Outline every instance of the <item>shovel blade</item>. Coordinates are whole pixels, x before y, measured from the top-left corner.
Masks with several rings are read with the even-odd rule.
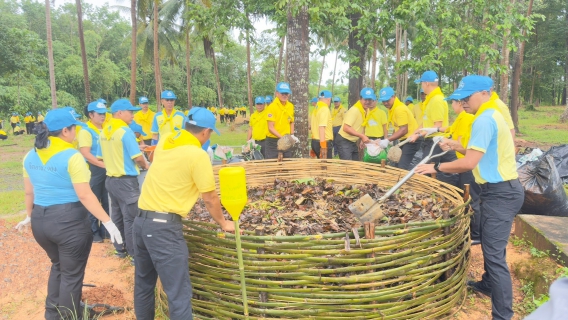
[[[355,202],[348,206],[349,209],[362,223],[376,221],[384,216],[381,209],[379,203],[372,198],[369,194],[365,194],[365,195]]]

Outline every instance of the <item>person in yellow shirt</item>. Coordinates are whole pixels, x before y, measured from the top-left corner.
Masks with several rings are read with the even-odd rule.
[[[457,89],[451,95],[452,99],[463,101],[463,109],[474,117],[467,149],[460,147],[458,151],[466,156],[453,162],[418,165],[415,171],[420,174],[426,174],[443,172],[448,173],[459,173],[472,170],[476,181],[481,187],[481,245],[485,272],[479,282],[467,281],[466,285],[473,290],[491,297],[492,319],[510,319],[514,316],[512,282],[506,259],[506,250],[514,218],[522,207],[524,200],[524,190],[517,173],[514,143],[507,125],[495,101],[491,99],[490,87],[492,82],[489,77],[472,75],[462,78]]]
[[[7,135],[6,132],[1,129],[0,130],[0,140],[5,140],[7,139]]]
[[[220,123],[225,123],[226,113],[226,109],[227,108],[223,107],[222,108],[221,107],[219,111],[220,119]]]
[[[334,140],[334,147],[337,149],[340,160],[348,160],[359,161],[359,150],[362,145],[369,142],[371,140],[364,134],[365,128],[366,110],[370,108],[376,99],[376,97],[373,89],[369,88],[363,88],[360,93],[360,100],[345,113],[343,122],[338,134]]]
[[[329,107],[331,103],[332,93],[327,90],[322,90],[319,95],[319,99],[312,113],[311,120],[311,147],[317,157],[321,159],[332,159],[332,148],[331,144],[333,140],[332,121]]]
[[[211,110],[210,111],[215,115],[213,116],[217,116],[217,108],[215,106],[211,106]]]
[[[44,117],[41,112],[38,112],[37,120],[38,124],[43,122],[44,121]]]
[[[192,319],[192,289],[189,271],[187,245],[184,238],[182,221],[188,214],[200,196],[210,215],[225,232],[234,232],[234,223],[225,219],[217,192],[212,166],[208,153],[201,147],[210,139],[212,132],[219,133],[215,126],[216,117],[205,108],[193,107],[189,113],[183,129],[170,134],[160,141],[156,147],[153,161],[145,180],[138,205],[139,211],[134,221],[135,260],[136,264],[134,286],[134,306],[137,319],[148,320],[155,318],[155,288],[158,275],[165,290],[168,294],[170,319]]]
[[[424,114],[423,117],[423,125],[410,137],[410,141],[414,142],[423,136],[424,140],[422,144],[423,159],[429,154],[434,144],[432,137],[444,135],[444,133],[440,132],[440,128],[449,126],[449,119],[448,106],[443,94],[438,84],[438,76],[435,72],[430,70],[423,73],[420,79],[414,81],[420,84],[426,95],[423,105]],[[433,163],[444,162],[450,162],[457,159],[454,151],[451,150],[447,153],[440,157],[433,159]],[[436,146],[432,154],[437,154],[442,152],[440,147]]]
[[[380,90],[378,99],[388,110],[387,120],[389,124],[393,126],[394,131],[392,135],[380,141],[381,148],[385,149],[389,143],[398,140],[404,140],[410,136],[418,127],[416,121],[408,107],[397,98],[392,87],[385,87]],[[401,147],[402,154],[397,166],[399,168],[409,170],[410,165],[415,154],[419,150],[421,145],[421,141],[409,142]]]
[[[367,122],[365,125],[365,135],[371,140],[381,140],[388,137],[388,125],[387,116],[385,112],[377,107],[377,102],[375,99],[373,103],[367,110],[366,118]]]
[[[125,246],[115,244],[116,256],[124,258],[128,255],[134,258],[134,251],[132,231],[133,222],[138,210],[138,200],[140,193],[138,177],[140,169],[147,170],[149,165],[142,154],[140,147],[133,132],[128,126],[134,118],[134,110],[139,112],[140,108],[134,107],[128,99],[120,99],[112,103],[111,110],[113,117],[105,128],[101,131],[97,157],[103,160],[106,168],[106,178],[105,185],[110,197],[111,217],[125,239]]]
[[[175,94],[169,90],[161,92],[161,101],[163,106],[163,110],[156,113],[153,120],[151,129],[152,137],[151,145],[156,145],[161,134],[163,136],[181,129],[183,126],[183,122],[185,117],[183,113],[174,109],[175,102],[177,98]]]
[[[229,114],[229,122],[233,123],[235,122],[236,114],[237,110],[236,112],[235,107],[231,107],[228,112]]]
[[[496,102],[503,117],[511,133],[513,140],[515,139],[516,135],[514,124],[511,117],[509,108],[508,107],[500,98],[496,92],[492,90],[491,93],[491,100]]]
[[[33,119],[32,113],[31,112],[27,112],[25,117],[24,118],[25,125],[26,129],[26,133],[29,135],[32,134],[33,124],[34,124]]]
[[[147,145],[151,145],[152,130],[152,125],[154,117],[156,113],[149,109],[149,101],[147,97],[140,97],[139,102],[141,110],[137,112],[134,116],[134,121],[142,127],[144,133],[145,139],[141,140]]]
[[[286,82],[281,82],[276,85],[275,95],[276,97],[273,101],[267,108],[267,119],[268,131],[266,141],[266,159],[274,159],[278,158],[277,142],[283,135],[290,134],[295,141],[299,141],[294,135],[294,105],[288,100],[291,93],[290,85]],[[293,147],[282,154],[284,158],[291,158]]]
[[[265,141],[268,129],[265,107],[265,102],[264,97],[260,96],[255,98],[255,103],[256,111],[251,115],[249,124],[249,128],[247,136],[247,141],[251,139],[251,138],[255,140],[255,143],[261,146],[261,153],[265,158]]]
[[[15,111],[10,118],[10,123],[13,130],[13,134],[16,135],[15,132],[15,127],[19,125],[20,119],[17,113]],[[18,131],[19,133],[19,130]]]
[[[331,111],[332,123],[332,128],[334,140],[335,140],[343,122],[344,116],[346,111],[345,107],[343,107],[341,103],[341,99],[337,96],[333,98],[333,104],[334,106]],[[333,147],[333,155],[336,156],[338,155],[337,148]]]

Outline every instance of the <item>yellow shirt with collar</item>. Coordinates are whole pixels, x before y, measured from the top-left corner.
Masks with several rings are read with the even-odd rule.
[[[412,108],[411,111],[417,123],[418,127],[421,127],[423,124],[423,116],[422,103],[424,102],[420,102],[413,106],[413,110]]]
[[[333,135],[331,114],[328,105],[320,101],[318,101],[312,113],[311,120],[311,127],[312,139],[320,141],[320,134],[319,130],[323,125],[325,128],[324,134],[325,136],[325,140],[333,140]]]
[[[359,133],[363,133],[365,129],[362,125],[364,120],[364,116],[361,112],[357,105],[363,108],[361,102],[357,100],[357,103],[353,106],[346,112],[344,116],[344,120],[340,130],[339,131],[339,135],[348,140],[352,142],[356,142],[359,138],[359,137],[351,135],[347,133],[343,130],[343,125],[346,124]]]
[[[18,123],[20,120],[18,116],[13,116],[10,118],[10,122],[13,123]]]
[[[332,120],[332,126],[335,127],[341,126],[343,124],[344,116],[346,111],[345,106],[344,108],[341,104],[336,108],[335,106],[333,107],[331,112]]]
[[[414,133],[418,127],[417,123],[408,107],[397,98],[396,97],[393,105],[388,112],[388,117],[389,125],[392,125],[394,129],[394,132],[398,131],[401,126],[408,125],[408,133],[398,139],[403,140]]]
[[[271,104],[266,107],[267,117],[267,121],[274,122],[274,129],[281,135],[290,134],[291,132],[290,124],[294,122],[294,106],[289,100],[284,104],[276,97]],[[274,138],[278,138],[268,130],[267,137]]]
[[[138,203],[139,209],[152,211],[174,213],[185,218],[196,202],[200,194],[216,190],[215,181],[209,155],[202,148],[198,140],[190,133],[184,130],[178,132],[169,134],[166,138],[159,141],[155,150],[153,162],[145,178]]]
[[[368,123],[365,127],[365,135],[371,138],[382,138],[385,134],[383,129],[383,125],[387,125],[388,121],[387,120],[387,116],[385,112],[377,107],[374,108],[374,109],[367,111],[367,117],[369,117]]]
[[[493,101],[495,101],[499,109],[499,110],[503,117],[509,129],[514,129],[514,124],[511,117],[509,108],[508,107],[499,97],[496,92],[492,92],[491,99]]]
[[[256,141],[260,141],[265,139],[267,135],[268,129],[266,108],[261,112],[255,111],[250,117],[249,125],[252,129],[252,138]]]
[[[30,116],[26,116],[25,118],[24,116],[24,121],[26,124],[32,122],[32,117]]]
[[[449,128],[448,132],[452,139],[459,142],[464,148],[467,148],[470,136],[471,131],[471,127],[475,116],[464,111],[463,110]],[[457,159],[465,157],[460,153],[456,152]]]
[[[134,121],[142,127],[143,131],[148,139],[151,138],[152,134],[151,130],[154,117],[156,113],[148,108],[148,110],[145,114],[142,110],[137,112],[134,116]]]
[[[44,120],[44,116],[42,115],[38,115],[37,120],[39,122],[43,122]]]
[[[423,117],[423,128],[433,128],[435,122],[442,122],[442,127],[446,127],[449,126],[449,121],[448,104],[444,99],[444,95],[435,95],[430,99],[429,103],[425,107]],[[429,136],[431,137],[444,134],[442,133],[436,133]]]

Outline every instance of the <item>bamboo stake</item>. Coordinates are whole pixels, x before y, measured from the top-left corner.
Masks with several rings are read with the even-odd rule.
[[[239,262],[239,268],[241,284],[242,301],[244,309],[244,315],[247,320],[249,315],[248,310],[248,302],[246,290],[245,274],[243,260],[241,245],[240,230],[238,219],[234,221],[235,227],[235,234],[237,253],[238,258]]]

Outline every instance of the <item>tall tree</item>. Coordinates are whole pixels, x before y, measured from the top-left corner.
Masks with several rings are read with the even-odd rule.
[[[50,83],[51,92],[52,108],[55,109],[57,108],[57,103],[56,88],[55,79],[54,60],[53,56],[52,33],[51,19],[50,4],[50,0],[45,0],[46,10],[46,24],[47,36],[48,56]]]
[[[84,38],[83,26],[82,7],[81,0],[76,0],[77,13],[78,19],[78,28],[80,45],[81,51],[81,55],[83,67],[84,86],[85,94],[85,98],[87,103],[91,102],[90,89],[88,69],[88,64]]]
[[[156,86],[155,90],[156,94],[156,100],[157,110],[161,112],[161,102],[160,98],[162,89],[161,73],[160,69],[159,46],[159,37],[158,33],[159,27],[159,0],[154,0],[153,3],[153,42],[154,64],[155,82]]]
[[[279,57],[277,66],[276,77],[276,83],[279,83],[280,81],[280,77],[281,73],[282,65],[284,50],[285,43],[286,39],[286,35],[283,35],[281,39],[279,53]]]
[[[309,157],[308,132],[309,128],[308,123],[308,104],[309,64],[309,18],[307,5],[298,4],[299,1],[290,0],[288,6],[287,41],[286,47],[287,67],[287,79],[289,80],[292,93],[291,99],[295,106],[294,134],[300,141],[296,156],[303,158]]]
[[[364,36],[365,26],[360,25],[362,16],[362,13],[355,9],[349,14],[350,26],[350,30],[348,38],[349,55],[348,53],[349,61],[349,81],[348,85],[349,89],[348,105],[354,105],[359,99],[360,92],[363,87],[363,81],[365,73],[365,68],[367,41]]]
[[[137,0],[131,0],[131,4],[130,9],[132,29],[131,38],[131,67],[130,90],[130,102],[134,105],[136,102],[136,91],[137,85],[136,87],[137,67]]]
[[[503,57],[502,64],[505,70],[501,75],[500,83],[501,83],[500,97],[503,102],[508,103],[509,85],[508,87],[509,81],[509,70],[510,68],[509,63],[510,49],[508,44],[508,40],[510,36],[511,27],[506,28],[503,36],[502,53]],[[511,0],[510,4],[507,7],[507,17],[511,12],[512,8],[515,4],[515,0]]]

